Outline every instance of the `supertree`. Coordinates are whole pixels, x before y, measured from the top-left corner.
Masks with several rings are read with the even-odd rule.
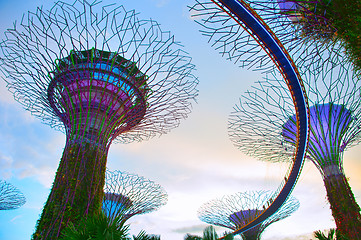
[[[343,154],[346,149],[360,142],[361,136],[360,132],[361,116],[360,82],[354,75],[351,64],[336,67],[330,71],[326,71],[315,81],[308,81],[305,74],[306,91],[310,102],[310,134],[308,147],[306,153],[306,158],[315,164],[322,175],[332,213],[338,230],[351,239],[358,239],[361,235],[361,219],[360,210],[345,176],[343,165]],[[296,131],[296,123],[290,95],[286,86],[277,74],[269,74],[266,79],[257,83],[252,90],[247,92],[241,97],[240,104],[236,106],[230,117],[229,133],[231,139],[240,150],[258,159],[273,162],[290,161],[295,144]],[[338,77],[335,73],[338,73],[344,77]]]
[[[108,149],[113,141],[125,143],[144,140],[166,133],[171,129],[178,126],[180,119],[185,119],[191,110],[191,105],[197,94],[196,86],[198,81],[192,73],[194,67],[188,55],[170,33],[161,30],[158,23],[152,20],[139,20],[135,11],[126,11],[121,5],[103,5],[97,1],[76,0],[71,4],[59,0],[49,11],[39,8],[23,17],[21,23],[6,31],[4,40],[0,43],[1,53],[1,68],[9,87],[16,100],[34,115],[55,129],[63,130],[66,135],[66,144],[51,191],[33,236],[34,239],[56,239],[64,227],[71,221],[75,223],[85,216],[101,211],[104,194],[103,190]]]
[[[105,194],[102,208],[104,213],[111,219],[113,219],[120,216],[122,224],[130,218],[136,215],[151,212],[156,210],[167,203],[167,199],[168,195],[162,187],[154,182],[138,175],[120,171],[112,171],[106,170],[106,177],[104,189]]]
[[[25,204],[26,200],[22,192],[11,184],[3,180],[0,180],[0,210],[11,210],[16,209],[20,207]]]
[[[263,212],[267,207],[273,194],[268,191],[251,191],[247,192],[239,193],[225,196],[221,198],[212,200],[202,205],[198,211],[198,216],[200,220],[210,224],[221,226],[234,230],[239,229],[244,225],[253,220]],[[256,240],[261,239],[261,235],[268,226],[273,223],[281,220],[289,216],[299,208],[299,202],[295,197],[290,197],[276,213],[260,224],[242,233],[241,235],[244,240]]]

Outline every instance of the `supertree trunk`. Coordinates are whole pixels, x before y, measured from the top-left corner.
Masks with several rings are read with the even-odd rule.
[[[262,229],[260,225],[259,225],[247,231],[242,233],[241,235],[243,240],[260,240],[261,234],[264,229]]]
[[[350,239],[356,240],[361,239],[361,221],[360,208],[355,200],[354,196],[352,192],[349,184],[344,174],[338,174],[329,176],[324,179],[324,183],[326,188],[328,201],[329,201],[331,210],[338,230],[341,234]]]
[[[57,239],[63,229],[70,222],[76,224],[82,217],[95,214],[100,213],[104,194],[103,188],[104,184],[106,164],[108,149],[101,145],[97,145],[86,142],[75,142],[67,141],[56,175],[51,191],[40,218],[37,224],[35,233],[33,235],[33,239]]]

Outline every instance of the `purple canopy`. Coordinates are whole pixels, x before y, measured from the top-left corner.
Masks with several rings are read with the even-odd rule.
[[[64,123],[67,129],[83,129],[78,136],[84,136],[93,139],[97,139],[98,135],[105,136],[105,140],[113,133],[117,131],[123,132],[135,125],[142,119],[145,113],[146,105],[149,89],[147,85],[147,77],[141,73],[134,63],[114,53],[94,49],[83,51],[72,51],[68,57],[59,60],[56,68],[51,74],[53,77],[48,89],[48,99],[51,106]]]
[[[236,226],[243,226],[247,224],[249,222],[253,220],[259,215],[260,215],[262,211],[257,209],[249,209],[247,210],[242,210],[238,212],[236,212],[230,215],[229,218],[232,222],[234,222]]]
[[[352,120],[351,112],[344,106],[331,103],[319,104],[310,107],[310,133],[309,144],[307,152],[307,157],[314,161],[317,161],[321,166],[338,164],[340,155],[344,149],[345,144],[343,141],[343,137],[353,119]],[[287,143],[295,144],[296,142],[297,129],[295,116],[292,116],[283,126],[282,135]]]

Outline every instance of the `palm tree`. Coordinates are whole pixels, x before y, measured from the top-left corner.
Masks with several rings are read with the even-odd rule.
[[[347,237],[343,236],[340,232],[335,229],[330,229],[327,236],[320,230],[314,232],[314,237],[319,240],[350,240]]]
[[[149,235],[143,230],[136,236],[133,235],[133,240],[160,240],[160,236],[158,235]]]
[[[202,240],[203,238],[198,236],[187,234],[186,235],[184,239],[185,240]]]
[[[213,226],[207,226],[203,231],[203,237],[196,236],[194,235],[186,234],[184,240],[216,240],[219,238]],[[224,240],[233,240],[234,238],[235,237],[231,234],[229,234],[225,233],[224,236],[225,237]]]
[[[76,227],[71,221],[62,233],[61,240],[115,240],[131,240],[128,236],[129,226],[121,223],[121,218],[119,217],[115,218],[114,220],[109,218],[102,212],[91,216],[89,216],[85,219],[81,220]]]
[[[160,240],[160,235],[149,235],[143,230],[136,236],[133,235],[133,238],[130,238],[128,234],[129,229],[129,225],[124,225],[123,216],[121,213],[118,217],[110,218],[104,213],[102,212],[96,215],[90,216],[88,218],[81,221],[77,227],[72,222],[67,226],[62,234],[62,238],[59,240],[132,240]]]

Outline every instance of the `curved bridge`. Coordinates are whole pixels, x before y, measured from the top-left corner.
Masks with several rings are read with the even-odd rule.
[[[304,161],[304,155],[306,150],[308,139],[308,101],[300,75],[293,61],[286,50],[270,28],[261,18],[247,3],[242,0],[211,0],[213,2],[233,19],[243,27],[246,26],[246,30],[258,43],[267,53],[276,65],[283,76],[291,93],[296,113],[298,133],[296,148],[294,155],[293,164],[290,169],[289,174],[276,193],[272,200],[270,199],[271,204],[254,220],[241,228],[234,231],[233,234],[239,234],[248,230],[261,223],[277,211],[283,204],[291,193],[299,177]]]

